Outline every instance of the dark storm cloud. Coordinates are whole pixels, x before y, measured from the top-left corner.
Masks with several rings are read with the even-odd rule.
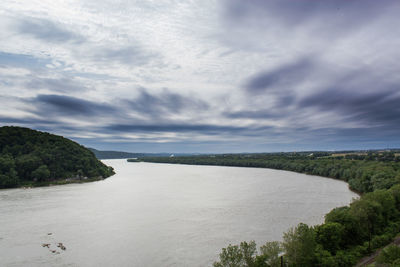
[[[281,65],[272,70],[266,72],[262,72],[257,74],[249,79],[245,85],[245,88],[250,92],[255,93],[259,93],[277,86],[290,86],[301,81],[306,78],[308,74],[312,71],[313,65],[312,61],[305,57],[292,62],[287,64]]]
[[[162,91],[162,93],[156,94],[152,94],[148,93],[145,89],[141,89],[138,97],[132,100],[127,100],[126,103],[128,104],[129,108],[137,112],[155,117],[165,116],[166,114],[175,113],[179,113],[185,110],[204,110],[208,109],[208,104],[201,100],[193,98],[186,97],[176,93],[173,93],[167,90]]]
[[[30,35],[36,38],[47,42],[60,43],[71,42],[80,43],[86,40],[83,37],[67,29],[67,25],[57,24],[49,20],[32,18],[28,18],[17,23],[17,31],[23,34]]]
[[[98,103],[90,101],[64,95],[39,95],[29,101],[37,108],[37,113],[48,116],[99,116],[107,114],[112,115],[117,113],[117,109],[109,104],[102,103]]]
[[[382,15],[384,10],[399,4],[397,0],[385,0],[381,1],[371,0],[325,0],[321,1],[309,0],[271,0],[267,1],[263,0],[225,0],[226,17],[232,22],[241,23],[248,21],[256,24],[272,18],[277,22],[286,27],[296,27],[300,24],[315,20],[323,20],[322,28],[331,30],[335,28],[339,31],[347,31],[350,29],[361,26],[363,23],[368,22]]]
[[[394,89],[378,87],[374,92],[364,93],[355,91],[350,88],[345,89],[339,88],[334,88],[326,89],[304,98],[299,103],[299,108],[315,108],[319,111],[334,111],[355,122],[362,122],[367,123],[367,126],[379,125],[400,129],[400,85],[398,89]]]
[[[372,128],[367,131],[380,136],[390,133],[393,129],[400,130],[400,83],[394,72],[386,71],[385,75],[378,74],[374,66],[359,66],[355,71],[338,72],[334,66],[328,66],[321,61],[315,60],[311,62],[302,58],[291,63],[279,66],[267,72],[263,72],[248,79],[244,89],[247,93],[249,100],[262,97],[269,100],[269,108],[247,109],[224,112],[225,117],[236,119],[244,118],[258,120],[262,119],[277,120],[294,123],[304,121],[316,125],[321,124],[320,118],[316,115],[316,119],[308,118],[309,114],[322,115],[335,113],[341,122],[336,127],[338,136],[346,133],[341,129],[347,127],[353,123],[365,129]],[[304,88],[305,83],[310,90],[303,92],[300,88]],[[324,83],[313,83],[316,77]],[[330,69],[337,71],[333,74]]]
[[[106,103],[102,102],[96,102],[66,95],[44,94],[40,94],[33,98],[18,98],[23,103],[28,104],[25,110],[36,115],[50,117],[55,119],[70,118],[91,118],[95,117],[102,118],[112,118],[116,123],[129,121],[137,123],[145,121],[140,129],[149,131],[152,127],[145,125],[149,119],[155,123],[171,121],[169,117],[172,114],[179,114],[183,112],[200,112],[208,108],[208,104],[200,99],[192,98],[169,92],[167,89],[158,94],[151,94],[143,89],[136,98],[130,100],[122,99],[114,99]],[[131,117],[132,112],[136,115]],[[68,87],[61,88],[66,90]]]

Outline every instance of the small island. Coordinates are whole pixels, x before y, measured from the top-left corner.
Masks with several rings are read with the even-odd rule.
[[[114,174],[113,168],[107,166],[97,159],[94,154],[90,150],[79,144],[66,138],[48,133],[20,127],[10,126],[0,127],[0,188],[31,187],[57,184],[76,183],[101,180]]]

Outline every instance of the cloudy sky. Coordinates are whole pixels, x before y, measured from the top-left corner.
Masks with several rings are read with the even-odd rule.
[[[138,152],[245,152],[358,149],[400,147],[400,0],[219,0],[131,0],[80,0],[1,0],[0,12],[0,125],[19,125],[62,135],[94,148]]]

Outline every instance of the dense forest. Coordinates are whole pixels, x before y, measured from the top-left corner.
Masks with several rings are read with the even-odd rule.
[[[288,153],[207,155],[186,157],[165,157],[139,158],[140,161],[168,163],[271,168],[292,171],[341,179],[349,183],[350,188],[361,193],[360,199],[354,200],[350,205],[334,209],[325,216],[325,221],[322,225],[310,226],[302,223],[284,233],[282,242],[272,241],[262,245],[258,250],[254,241],[233,245],[223,248],[218,261],[214,263],[214,267],[252,267],[283,266],[354,266],[359,259],[390,243],[400,233],[400,163],[398,151],[372,151],[365,153],[343,153],[315,152]],[[384,249],[377,259],[380,266],[400,266],[400,248],[393,245]]]
[[[27,185],[31,186],[48,184],[50,182],[70,180],[74,180],[101,179],[110,176],[114,173],[112,168],[105,165],[97,159],[91,151],[84,147],[68,139],[47,133],[19,127],[6,126],[0,128],[0,188],[9,188]]]

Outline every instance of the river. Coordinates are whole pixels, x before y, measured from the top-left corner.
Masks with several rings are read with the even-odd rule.
[[[324,215],[333,208],[349,204],[357,195],[349,190],[346,183],[336,180],[284,171],[256,168],[178,165],[149,163],[129,163],[124,160],[103,160],[106,164],[115,167],[116,175],[102,181],[83,184],[74,184],[28,189],[0,190],[0,266],[71,266],[211,266],[223,247],[243,241],[256,240],[258,247],[267,241],[282,240],[282,233],[301,222],[312,225],[322,223]],[[65,250],[56,246],[61,242]],[[49,243],[49,248],[41,245]]]

